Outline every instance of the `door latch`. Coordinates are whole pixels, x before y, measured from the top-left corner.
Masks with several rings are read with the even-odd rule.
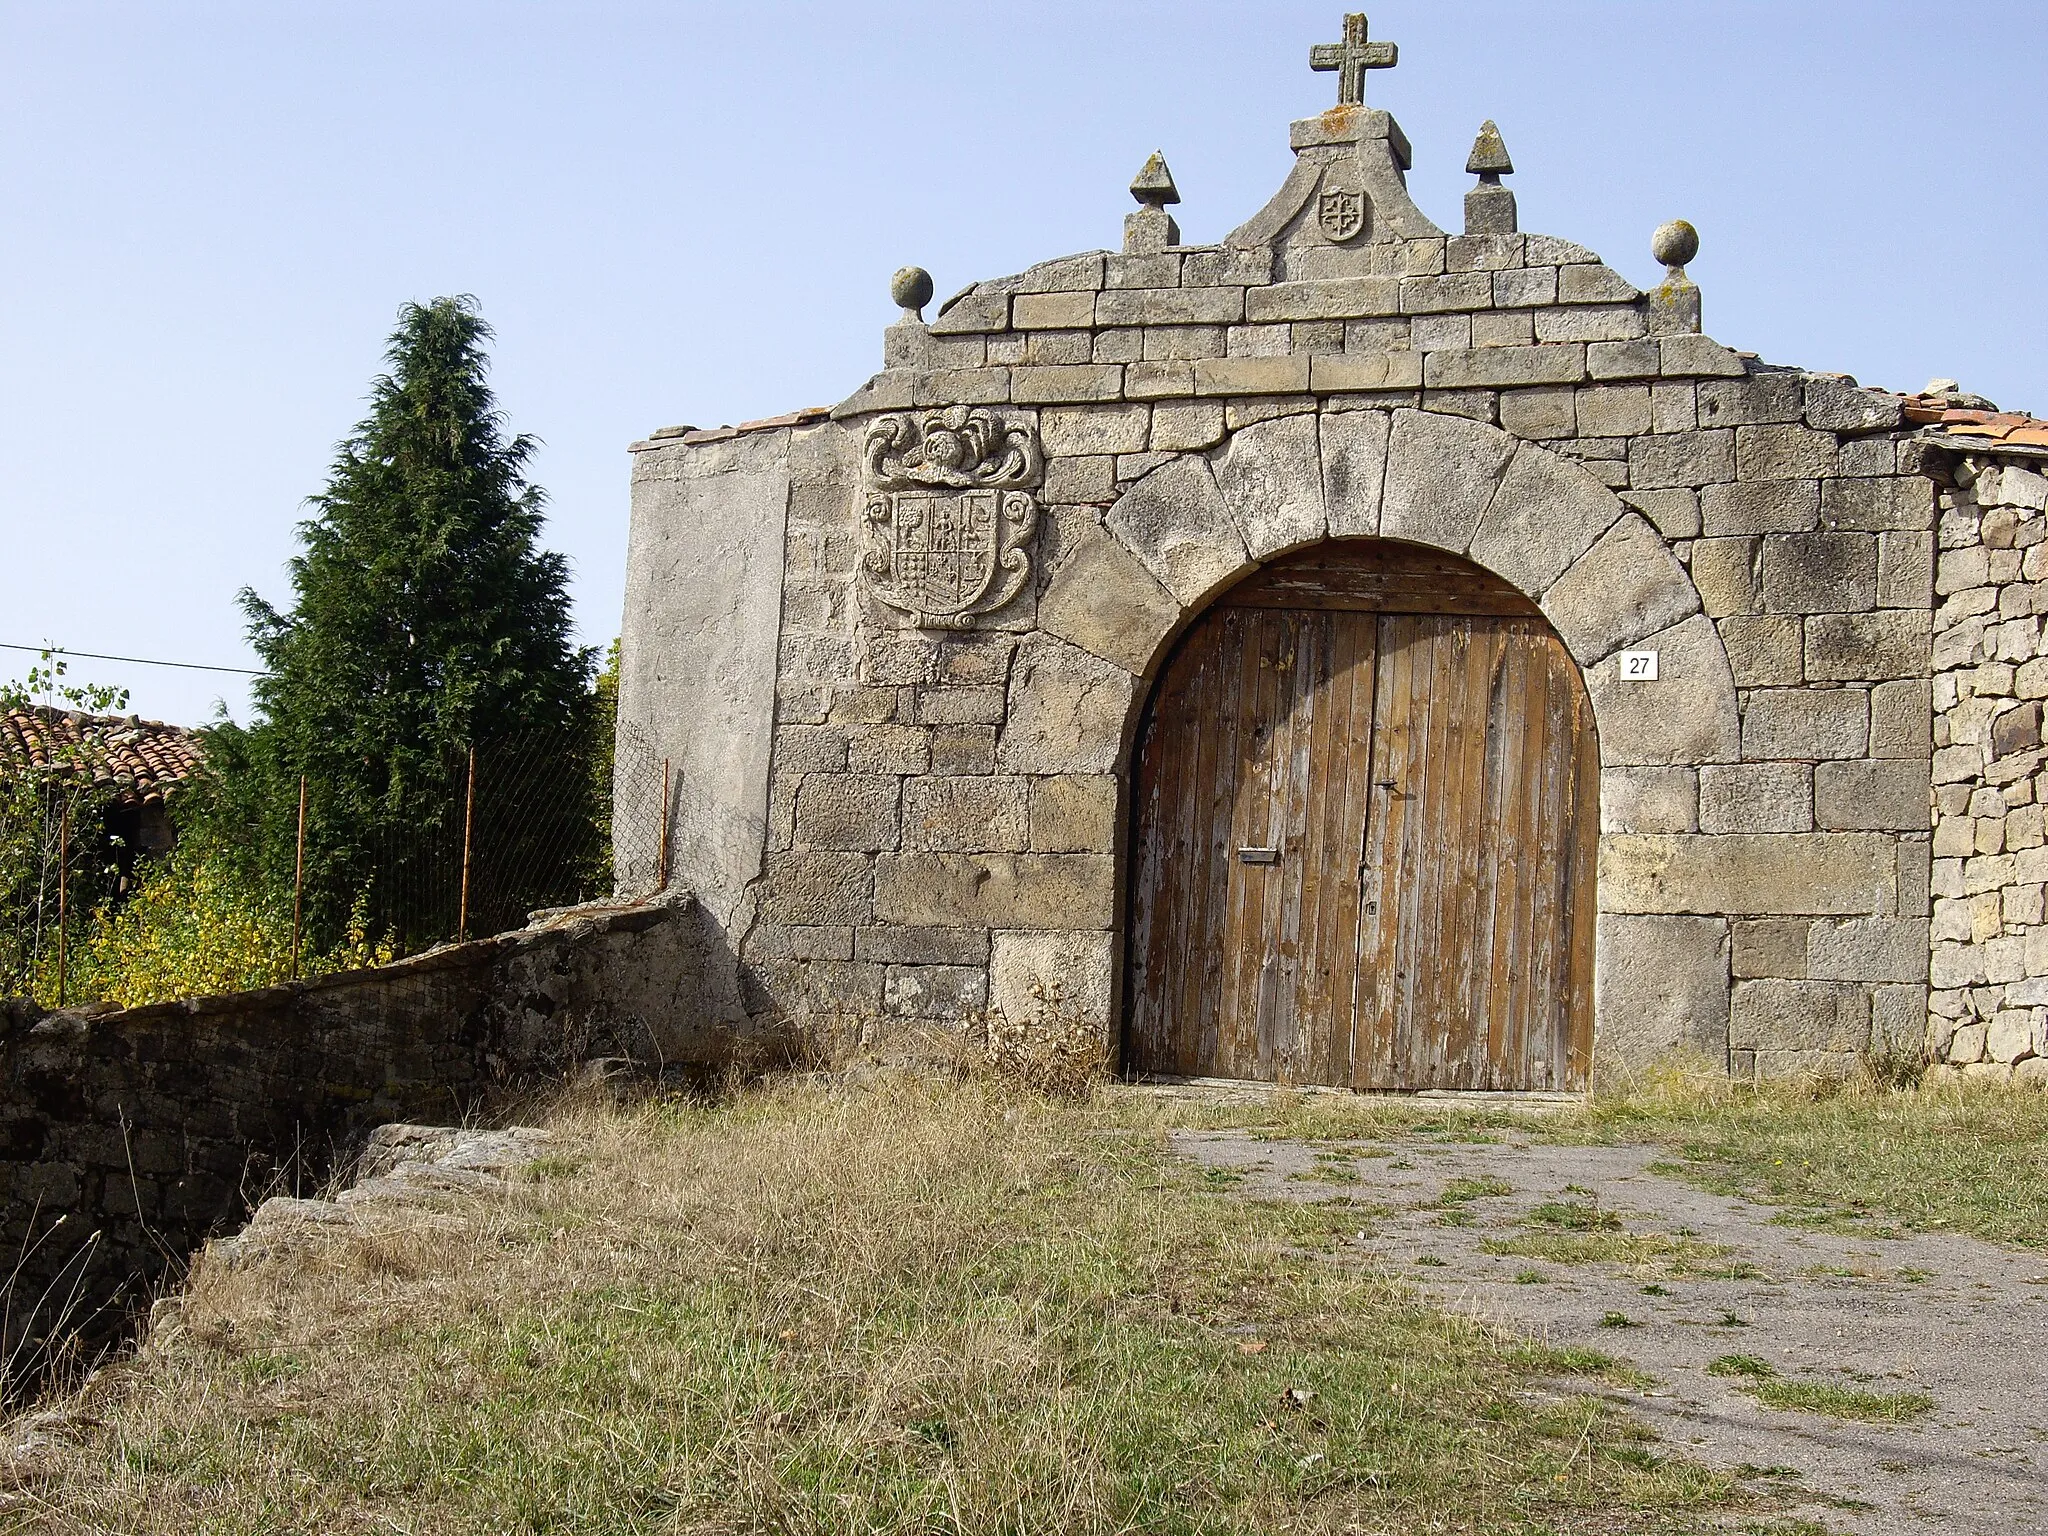
[[[1238,851],[1240,861],[1247,864],[1264,864],[1269,865],[1278,863],[1280,851],[1277,846],[1241,846]]]

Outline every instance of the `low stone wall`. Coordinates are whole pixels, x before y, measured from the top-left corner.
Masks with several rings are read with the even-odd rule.
[[[1933,668],[1935,810],[1931,992],[1927,1044],[1936,1074],[2048,1084],[2048,922],[2044,922],[2044,890],[2048,890],[2047,776],[2043,774],[2042,701],[2048,697],[2048,644],[2041,615],[2048,607],[2048,484],[2042,465],[1988,457],[1958,459],[1941,507]]]
[[[707,1023],[698,1002],[703,977],[731,968],[716,927],[690,897],[673,896],[627,905],[567,909],[519,932],[449,947],[384,967],[258,991],[130,1009],[45,1013],[17,1000],[0,1005],[0,1235],[18,1265],[7,1323],[10,1343],[82,1331],[88,1340],[117,1330],[130,1307],[201,1244],[269,1193],[310,1193],[368,1128],[400,1118],[460,1123],[506,1095],[596,1057],[626,1056],[652,1066],[720,1070],[757,1045]]]

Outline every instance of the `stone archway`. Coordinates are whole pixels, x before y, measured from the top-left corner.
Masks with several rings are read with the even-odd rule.
[[[1656,528],[1575,462],[1481,422],[1408,408],[1303,413],[1243,427],[1209,452],[1181,454],[1152,469],[1108,508],[1101,523],[1068,526],[1039,604],[1039,633],[1021,647],[1010,683],[1002,758],[1026,773],[1127,776],[1147,688],[1173,644],[1217,593],[1280,554],[1330,537],[1389,537],[1450,552],[1493,572],[1535,603],[1579,667],[1597,724],[1604,785],[1621,773],[1738,760],[1739,718],[1734,681],[1721,639],[1684,567]],[[1595,1049],[1700,987],[1699,956],[1631,931],[1629,967],[1595,966]],[[1621,680],[1615,653],[1633,647],[1659,652],[1659,683],[1651,690]],[[1598,949],[1621,945],[1627,927],[1690,920],[1601,914]],[[1097,959],[1106,1002],[1120,991],[1120,940],[1110,934]],[[1693,911],[1682,891],[1664,910]]]

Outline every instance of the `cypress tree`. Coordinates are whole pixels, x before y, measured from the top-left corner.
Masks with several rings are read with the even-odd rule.
[[[525,477],[536,439],[508,433],[487,380],[491,331],[468,296],[403,306],[385,356],[390,370],[373,381],[369,414],[338,447],[325,491],[308,502],[315,514],[298,527],[303,549],[288,565],[294,602],[282,613],[248,588],[241,593],[251,639],[267,670],[255,686],[257,718],[248,730],[218,729],[213,821],[261,826],[259,879],[289,891],[299,774],[314,786],[308,834],[308,914],[316,941],[333,943],[358,901],[410,939],[453,931],[446,878],[430,893],[416,866],[444,858],[451,828],[460,828],[461,758],[468,747],[543,729],[587,737],[594,652],[573,645],[565,558],[539,547],[545,494]]]

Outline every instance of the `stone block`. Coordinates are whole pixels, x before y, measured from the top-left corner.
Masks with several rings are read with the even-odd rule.
[[[883,994],[883,1012],[893,1016],[957,1021],[979,1014],[987,1004],[989,976],[985,968],[935,965],[891,965],[886,970]]]
[[[939,336],[967,333],[999,332],[1008,328],[1010,296],[999,293],[981,294],[969,292],[950,300],[930,326],[931,333]]]
[[[1651,430],[1660,434],[1694,430],[1700,425],[1696,405],[1697,386],[1689,382],[1660,382],[1651,387]]]
[[[1185,401],[1153,406],[1149,447],[1156,451],[1174,452],[1205,449],[1221,441],[1224,434],[1223,406],[1215,402]]]
[[[1878,684],[1871,692],[1871,719],[1870,756],[1886,758],[1927,758],[1932,750],[1930,685],[1927,680],[1907,678]]]
[[[1411,352],[1381,352],[1344,355],[1316,355],[1309,359],[1311,388],[1318,395],[1412,390],[1421,386],[1422,354]]]
[[[1556,267],[1538,266],[1526,268],[1495,271],[1492,276],[1492,300],[1495,306],[1505,308],[1531,308],[1551,305],[1556,301],[1558,274]]]
[[[1571,384],[1586,378],[1582,347],[1567,345],[1566,346],[1492,347],[1431,351],[1423,357],[1423,384],[1430,389],[1486,389]]]
[[[1649,833],[1686,833],[1698,831],[1698,770],[1686,766],[1604,768],[1601,777],[1601,825],[1604,832]]]
[[[1762,579],[1765,610],[1782,613],[1833,613],[1866,610],[1876,605],[1876,548],[1874,538],[1860,533],[1809,532],[1766,535],[1764,542]]]
[[[1533,344],[1535,339],[1532,313],[1526,309],[1476,313],[1469,317],[1473,346],[1524,346]]]
[[[1640,308],[1632,305],[1541,308],[1535,311],[1535,329],[1538,342],[1569,342],[1586,343],[1623,342],[1642,338],[1646,330],[1645,318]]]
[[[1558,301],[1562,304],[1631,304],[1642,298],[1642,293],[1619,274],[1603,264],[1594,263],[1568,266],[1561,269],[1558,278]]]
[[[1104,283],[1105,258],[1101,252],[1092,252],[1041,261],[1010,278],[1000,280],[1000,286],[1014,293],[1041,293],[1100,289]],[[983,286],[990,289],[998,285],[992,283]]]
[[[2041,727],[2042,707],[2039,701],[2028,701],[2001,710],[1992,723],[1990,738],[1991,757],[1994,761],[2022,752],[2029,752],[2041,745],[2042,737]]]
[[[1167,230],[1175,228],[1174,241],[1178,239],[1177,228],[1161,208],[1162,219],[1149,224],[1139,224],[1134,231],[1131,220],[1144,218],[1144,211],[1126,217],[1126,241],[1137,233],[1141,248],[1110,256],[1106,259],[1103,282],[1096,286],[1114,289],[1155,289],[1180,287],[1183,281],[1184,257],[1178,250],[1159,248],[1166,243]]]
[[[1984,1058],[2001,1063],[2011,1063],[2034,1054],[2038,1039],[2032,1013],[2026,1009],[2006,1009],[1994,1014],[1986,1023]]]
[[[1587,348],[1588,375],[1595,380],[1621,379],[1653,379],[1660,376],[1661,362],[1657,343],[1652,340],[1591,343]]]
[[[1461,418],[1403,409],[1393,414],[1380,519],[1380,534],[1463,553],[1480,518],[1489,505],[1517,442],[1505,434]]]
[[[1017,404],[1045,404],[1114,401],[1121,398],[1124,365],[1090,363],[1062,366],[1021,367],[1010,370],[1010,396]]]
[[[1242,537],[1206,460],[1191,456],[1169,462],[1144,477],[1111,507],[1105,519],[1110,530],[1183,605],[1192,606],[1250,564]]]
[[[1631,488],[1643,489],[1670,487],[1702,487],[1735,480],[1733,431],[1724,429],[1643,436],[1629,440],[1628,455]]]
[[[1112,1025],[1117,961],[1114,935],[1104,932],[998,930],[993,936],[990,975],[990,1009],[1014,1023],[1058,1021],[1097,1027],[1107,1036]]]
[[[1702,530],[1709,536],[1803,531],[1818,525],[1820,493],[1815,481],[1764,481],[1707,486],[1701,493]]]
[[[1531,595],[1543,593],[1609,529],[1625,511],[1612,492],[1592,479],[1579,466],[1543,450],[1526,445],[1516,450],[1491,502],[1475,528],[1468,549],[1469,558]]]
[[[1690,566],[1691,579],[1699,593],[1705,613],[1717,618],[1756,611],[1761,606],[1760,541],[1754,536],[1740,537],[1706,537],[1694,541]]]
[[[1028,846],[1028,802],[1030,781],[1015,776],[981,775],[954,777],[927,776],[906,783],[903,794],[903,847],[908,850],[941,851],[1022,851]]]
[[[1735,426],[1800,421],[1803,409],[1802,377],[1789,371],[1760,373],[1739,379],[1709,379],[1697,385],[1697,409],[1702,426]]]
[[[1814,825],[1813,768],[1801,763],[1765,762],[1704,765],[1700,771],[1699,831],[1711,833],[1808,832]]]
[[[1325,414],[1318,421],[1324,497],[1330,534],[1334,537],[1373,536],[1379,534],[1391,417],[1383,411],[1347,411]]]
[[[1758,688],[1750,693],[1744,703],[1741,736],[1743,758],[1751,760],[1791,759],[1796,760],[1863,758],[1869,741],[1868,696],[1862,689]]]
[[[1812,430],[1796,423],[1742,426],[1735,428],[1738,477],[1744,481],[1816,478],[1836,473],[1837,443],[1831,434]]]
[[[1889,431],[1901,426],[1902,412],[1899,398],[1885,392],[1862,389],[1844,381],[1810,376],[1805,382],[1805,420],[1814,428],[1837,433]]]
[[[1666,377],[1744,377],[1748,373],[1743,360],[1733,352],[1703,334],[1665,335],[1658,340],[1661,374]]]
[[[1715,835],[1607,835],[1601,841],[1599,884],[1603,909],[1615,912],[1774,916],[1886,914],[1896,902],[1895,867],[1890,836],[1870,833],[1779,833]]]
[[[1642,513],[1667,540],[1688,540],[1696,538],[1701,532],[1698,493],[1681,487],[1665,489],[1623,492],[1621,498],[1625,504]]]
[[[1058,505],[1104,505],[1115,498],[1117,483],[1117,458],[1107,455],[1053,458],[1046,466],[1043,493],[1047,502]]]
[[[1031,780],[1029,840],[1032,851],[1110,853],[1115,851],[1117,781],[1111,776],[1071,775]]]
[[[1243,318],[1253,323],[1302,322],[1349,319],[1354,317],[1389,316],[1400,313],[1399,278],[1370,276],[1313,281],[1285,282],[1254,288],[1245,294]]]
[[[1112,773],[1118,763],[1135,688],[1133,676],[1121,667],[1048,635],[1033,635],[1021,645],[1012,672],[1007,713],[998,742],[997,761],[1006,771],[1036,774]]]
[[[1241,530],[1248,553],[1256,559],[1324,538],[1327,533],[1317,419],[1311,413],[1270,420],[1234,433],[1212,459],[1216,481]]]
[[[767,855],[761,897],[761,912],[771,920],[788,925],[859,924],[872,920],[872,874],[870,857],[862,853],[805,851]]]
[[[1192,364],[1194,393],[1199,396],[1217,396],[1306,393],[1310,388],[1308,356],[1276,356],[1272,357],[1234,357],[1198,360]]]
[[[882,921],[937,927],[1076,929],[1108,930],[1114,923],[1114,859],[1104,854],[918,853],[882,854],[874,872],[875,914]]]
[[[1642,645],[1659,651],[1659,678],[1653,682],[1623,680],[1618,659],[1611,657],[1586,669],[1585,679],[1597,720],[1602,761],[1606,767],[1699,763],[1732,759],[1738,752],[1739,730],[1736,693],[1714,625],[1701,614],[1641,640]]]
[[[1070,546],[1049,578],[1038,606],[1039,628],[1135,673],[1147,672],[1168,633],[1178,624],[1183,609],[1124,545],[1091,523],[1073,529]]]
[[[1025,333],[1023,355],[1018,361],[1029,366],[1083,364],[1093,361],[1115,361],[1120,359],[1096,356],[1096,333],[1085,330],[1044,330]]]
[[[1643,384],[1607,384],[1582,388],[1577,391],[1576,410],[1579,431],[1585,436],[1626,437],[1649,432],[1651,424],[1650,388]]]
[[[1929,529],[1933,523],[1933,487],[1923,477],[1902,475],[1888,478],[1852,479],[1831,479],[1821,483],[1821,525],[1831,529],[1867,531],[1913,531]]]
[[[1096,296],[1092,291],[1021,294],[1013,300],[1011,323],[1016,330],[1086,330],[1094,327]]]
[[[1143,358],[1147,363],[1192,361],[1196,359],[1217,358],[1226,355],[1225,330],[1222,326],[1147,327],[1142,333]],[[1140,391],[1129,386],[1136,377],[1135,373],[1127,375],[1127,392],[1135,397]],[[1181,392],[1191,391],[1191,371],[1186,385]]]
[[[989,956],[989,936],[986,929],[893,925],[881,927],[865,927],[854,930],[855,956],[863,961],[900,964],[986,967]]]
[[[1932,532],[1883,532],[1878,535],[1879,552],[1877,592],[1880,605],[1921,608],[1931,606],[1934,563],[1934,543]]]
[[[776,733],[774,744],[774,770],[778,773],[845,772],[848,760],[847,728],[839,726],[786,726]]]
[[[1148,446],[1151,407],[1142,403],[1106,405],[1051,407],[1040,413],[1040,433],[1048,455],[1112,455],[1145,451]]]
[[[1493,275],[1483,272],[1474,273],[1410,277],[1401,280],[1399,297],[1400,313],[1412,315],[1492,308]]]
[[[1923,761],[1895,758],[1874,760],[1859,759],[1821,763],[1815,768],[1815,801],[1817,821],[1824,829],[1926,831],[1930,823],[1928,767]]]
[[[1491,271],[1522,268],[1523,262],[1524,239],[1512,228],[1512,221],[1507,229],[1470,230],[1464,235],[1447,239],[1445,270],[1450,272]],[[1468,198],[1467,209],[1473,207]]]
[[[1801,980],[1761,979],[1734,983],[1729,1036],[1731,1046],[1742,1048],[1823,1051],[1858,1054],[1868,1047],[1870,1036],[1870,1009],[1868,989],[1855,983]]]
[[[1500,425],[1517,436],[1529,440],[1571,438],[1578,431],[1574,406],[1575,391],[1568,387],[1538,387],[1511,390],[1500,395],[1497,407]]]
[[[1589,666],[1620,648],[1676,624],[1699,610],[1699,599],[1687,575],[1656,531],[1636,513],[1625,513],[1542,595],[1541,608],[1582,666]]]
[[[797,797],[796,837],[799,848],[848,851],[873,851],[897,847],[900,834],[898,780],[892,775],[812,774],[804,778]]]
[[[1805,979],[1809,934],[1814,920],[1805,918],[1767,918],[1737,921],[1731,924],[1733,977],[1744,979],[1767,978]]]
[[[1312,349],[1295,345],[1294,336],[1296,327],[1288,324],[1267,325],[1236,325],[1225,327],[1226,345],[1223,355],[1232,358],[1277,359]]]
[[[1883,680],[1914,676],[1927,670],[1930,647],[1929,615],[1923,610],[1885,609],[1867,613],[1822,614],[1805,620],[1805,675],[1809,681]]]
[[[1245,319],[1245,289],[1232,286],[1107,290],[1095,298],[1093,322],[1100,326],[1151,326],[1237,323]]]
[[[1797,684],[1802,678],[1802,620],[1791,616],[1732,616],[1717,623],[1736,684],[1744,688]]]
[[[857,774],[920,774],[929,770],[931,759],[930,747],[932,731],[926,727],[887,724],[853,728],[849,738],[846,768]]]
[[[1004,713],[1004,689],[992,686],[928,686],[919,688],[916,693],[915,710],[917,723],[926,725],[1001,724]]]
[[[1269,247],[1225,248],[1191,249],[1184,254],[1182,283],[1186,286],[1229,285],[1263,285],[1271,282],[1273,275],[1273,252]]]
[[[1639,1064],[1674,1050],[1701,1051],[1719,1059],[1728,1043],[1730,989],[1728,923],[1721,917],[1619,915],[1602,912],[1596,920],[1595,1056]]]
[[[1012,370],[1006,367],[985,367],[981,368],[939,368],[916,371],[911,377],[913,400],[919,406],[943,406],[957,404],[1001,404],[1012,399]]]

